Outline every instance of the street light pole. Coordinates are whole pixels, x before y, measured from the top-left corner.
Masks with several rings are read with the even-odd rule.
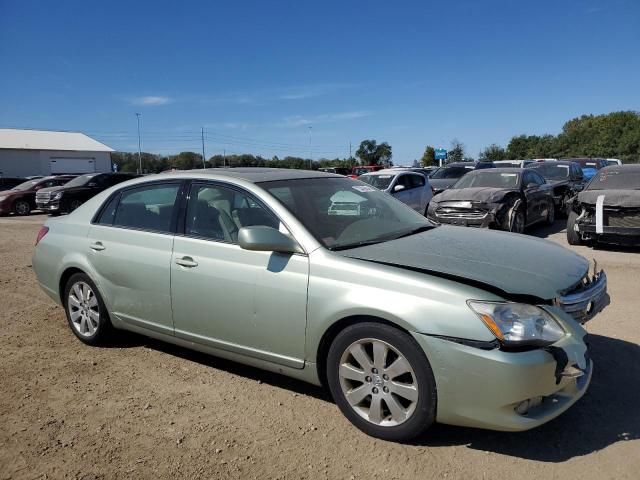
[[[312,150],[312,127],[311,125],[308,127],[309,131],[309,137],[310,165],[310,169],[313,170]]]
[[[142,174],[141,150],[141,145],[140,124],[140,119],[141,113],[135,113],[137,120],[138,141],[138,153],[139,165],[138,174]]]
[[[202,137],[202,153],[203,169],[207,168],[206,167],[205,158],[205,152],[204,133],[204,128],[203,126],[201,131]]]

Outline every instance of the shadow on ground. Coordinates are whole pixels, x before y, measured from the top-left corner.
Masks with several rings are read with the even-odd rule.
[[[640,439],[640,345],[604,336],[590,335],[589,339],[591,355],[594,362],[594,372],[590,388],[580,401],[558,418],[536,429],[518,433],[506,433],[438,425],[415,443],[432,447],[456,445],[464,445],[472,449],[486,451],[544,462],[562,462],[603,449],[617,442]]]
[[[640,346],[626,341],[597,335],[589,335],[589,340],[591,355],[595,364],[592,382],[588,391],[579,402],[558,418],[536,429],[518,433],[509,433],[440,425],[434,426],[422,437],[410,443],[435,448],[445,446],[464,445],[472,449],[546,462],[562,462],[603,449],[614,443],[640,439]],[[158,341],[133,335],[128,346],[146,346],[209,367],[214,368],[328,402],[332,402],[330,395],[324,389],[290,378]]]
[[[553,225],[537,224],[529,228],[525,232],[525,234],[535,236],[539,238],[547,238],[555,234],[562,232],[566,229],[566,218],[562,218],[555,221]]]

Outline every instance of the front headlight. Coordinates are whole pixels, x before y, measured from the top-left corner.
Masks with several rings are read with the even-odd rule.
[[[559,323],[544,310],[536,306],[527,304],[468,301],[469,307],[476,313],[489,329],[505,346],[545,346],[555,343],[564,336],[565,332]]]
[[[52,200],[57,200],[61,198],[63,194],[63,192],[58,192],[53,195]]]

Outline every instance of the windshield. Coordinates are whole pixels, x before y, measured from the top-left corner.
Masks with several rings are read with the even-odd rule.
[[[608,189],[631,190],[640,190],[640,170],[632,171],[615,170],[611,171],[601,170],[591,181],[586,190],[603,190]]]
[[[90,180],[96,176],[98,175],[96,174],[85,174],[87,175],[83,175],[79,176],[65,184],[65,187],[74,187],[83,186],[90,182]]]
[[[258,184],[281,202],[309,231],[321,244],[332,250],[338,250],[387,241],[425,229],[433,228],[433,224],[424,217],[391,196],[376,189],[366,183],[344,178],[318,178],[268,182]]]
[[[490,188],[517,188],[520,174],[518,173],[504,173],[484,170],[474,172],[461,178],[452,188],[456,189],[467,188],[489,187]]]
[[[439,179],[455,178],[459,178],[469,172],[473,170],[473,167],[443,167],[432,173],[430,178]]]
[[[359,178],[359,180],[364,182],[377,188],[381,190],[386,190],[389,186],[393,180],[394,175],[378,175],[373,174],[369,175],[364,175]]]
[[[569,165],[546,163],[538,164],[530,168],[536,171],[546,179],[557,180],[563,180],[569,178],[570,167]]]
[[[12,190],[17,191],[24,191],[32,189],[35,186],[39,183],[40,183],[40,180],[32,180],[25,182],[18,185],[12,188]]]

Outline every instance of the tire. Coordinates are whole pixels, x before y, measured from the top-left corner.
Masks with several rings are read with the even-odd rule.
[[[15,214],[21,216],[28,216],[31,212],[31,207],[29,203],[29,202],[22,200],[17,200],[14,205],[13,208]]]
[[[553,201],[552,201],[549,206],[547,213],[547,218],[546,216],[545,223],[550,226],[554,225],[555,219],[555,205]]]
[[[68,212],[70,213],[77,209],[78,208],[83,204],[83,202],[79,200],[72,200],[69,204]]]
[[[504,230],[514,233],[523,234],[526,224],[526,217],[522,207],[519,205],[517,206],[512,206],[507,215],[505,221]],[[510,221],[512,215],[515,216],[514,220]]]
[[[76,337],[86,344],[93,346],[107,344],[112,337],[113,329],[106,307],[93,281],[85,273],[76,273],[69,278],[64,290],[63,302],[69,326]]]
[[[327,358],[327,381],[334,400],[342,412],[352,424],[368,435],[390,441],[407,441],[425,432],[435,421],[437,398],[435,379],[427,357],[415,340],[407,334],[389,325],[370,322],[365,322],[349,326],[339,333],[331,345]],[[376,352],[386,351],[386,355],[373,356],[374,347]]]
[[[578,215],[575,211],[571,210],[568,215],[567,222],[566,231],[567,241],[569,245],[581,245],[581,238],[579,234],[574,230],[574,226]]]

